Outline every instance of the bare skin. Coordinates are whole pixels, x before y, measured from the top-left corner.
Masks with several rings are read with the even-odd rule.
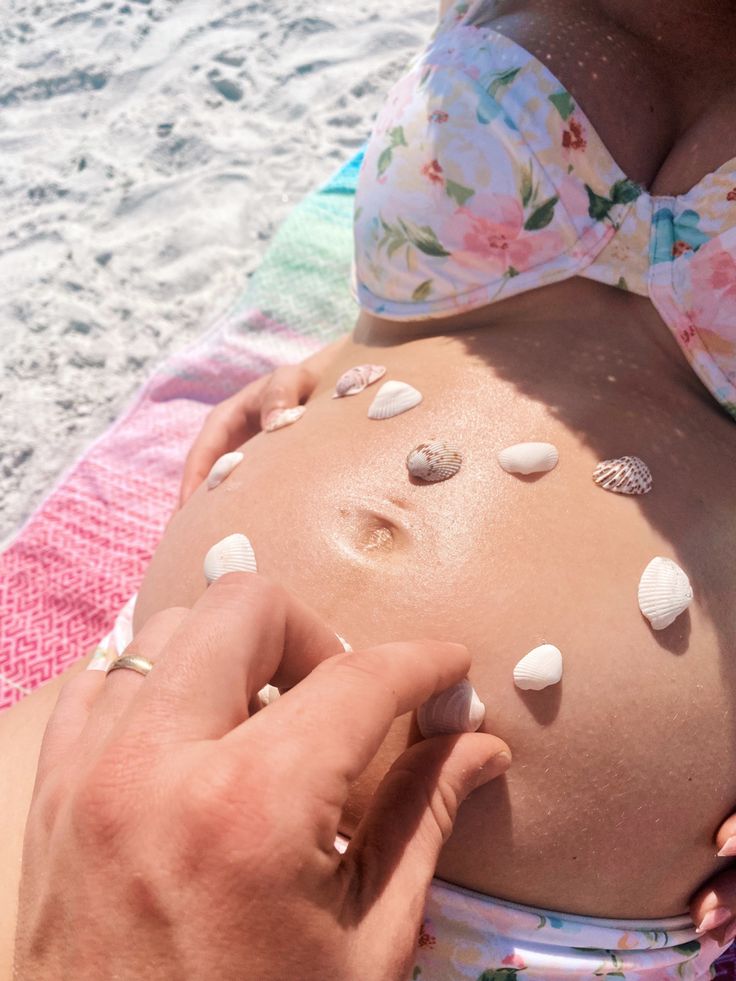
[[[474,657],[471,678],[489,710],[486,727],[510,743],[514,767],[465,806],[437,871],[449,881],[524,903],[599,916],[656,917],[682,913],[696,887],[724,863],[714,858],[713,834],[736,800],[736,681],[732,656],[736,635],[730,585],[736,534],[732,523],[733,423],[700,385],[649,299],[577,278],[523,294],[451,322],[399,326],[362,315],[353,338],[322,378],[299,425],[249,440],[244,463],[214,493],[199,489],[172,522],[141,589],[137,623],[167,605],[190,605],[205,588],[200,565],[208,546],[233,530],[249,534],[262,571],[300,596],[357,646],[423,634],[466,643]],[[624,172],[658,194],[682,193],[736,154],[732,57],[736,18],[715,3],[695,12],[685,4],[545,3],[499,3],[488,22],[538,56],[575,96]],[[426,398],[421,408],[380,425],[365,418],[368,394],[336,404],[329,394],[341,370],[368,359],[387,365],[391,375],[417,384]],[[697,590],[694,605],[670,629],[654,634],[637,611],[635,584],[653,555],[669,555],[687,570]],[[430,435],[446,435],[462,446],[466,463],[457,478],[429,488],[408,483],[403,461],[408,449]],[[655,492],[630,500],[600,491],[589,478],[596,461],[628,452],[643,456],[655,472]],[[511,668],[525,652],[543,641],[555,642],[566,655],[562,686],[524,695],[511,684]],[[561,465],[543,478],[518,480],[499,471],[496,450],[523,439],[547,439],[560,447]],[[0,734],[31,769],[53,691],[49,689],[16,725],[13,712],[0,721]],[[349,833],[383,771],[413,737],[407,718],[398,722],[375,764],[357,787],[342,829]],[[1,867],[13,867],[13,846],[2,842]],[[13,900],[4,920],[12,937]]]

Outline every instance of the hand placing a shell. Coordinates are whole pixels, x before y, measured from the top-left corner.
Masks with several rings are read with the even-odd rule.
[[[165,610],[149,619],[124,653],[152,663],[145,677],[131,670],[81,672],[64,686],[46,732],[26,828],[16,944],[15,977],[37,981],[123,979],[166,981],[191,978],[321,981],[325,979],[391,981],[406,977],[416,945],[425,899],[441,847],[451,831],[460,802],[477,787],[504,772],[511,761],[505,742],[477,731],[428,739],[410,746],[385,777],[343,855],[334,845],[348,789],[370,762],[395,718],[465,678],[471,659],[463,646],[429,641],[390,644],[346,654],[334,633],[308,607],[256,574],[240,572],[217,578],[192,609]],[[268,681],[288,691],[260,710],[256,694]]]
[[[310,396],[317,384],[324,368],[334,357],[337,350],[345,342],[343,338],[299,364],[279,367],[273,372],[247,385],[237,393],[221,402],[210,411],[186,458],[180,490],[179,503],[180,508],[210,473],[213,466],[223,455],[230,454],[259,431],[279,428],[297,421],[304,410],[302,403]]]
[[[720,944],[726,944],[736,939],[736,868],[733,864],[707,882],[691,899],[689,912],[700,933],[711,933]],[[732,814],[721,825],[714,838],[714,850],[725,860],[736,858],[736,814]]]

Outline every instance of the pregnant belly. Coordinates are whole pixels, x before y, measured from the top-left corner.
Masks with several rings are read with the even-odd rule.
[[[478,792],[465,804],[437,872],[449,881],[523,903],[601,916],[664,916],[682,912],[693,889],[718,866],[711,837],[736,797],[732,584],[734,532],[727,518],[736,467],[730,461],[734,426],[671,366],[670,353],[634,331],[623,361],[613,321],[594,330],[569,323],[496,325],[493,330],[436,336],[400,343],[350,343],[313,395],[299,424],[248,441],[243,462],[214,492],[201,488],[171,523],[139,593],[138,624],[164,605],[190,605],[205,588],[201,562],[209,546],[229,533],[245,532],[253,543],[260,570],[312,605],[354,648],[401,638],[434,637],[466,643],[473,655],[471,679],[488,709],[484,728],[507,739],[515,758],[507,777]],[[671,628],[655,633],[637,610],[637,586],[642,570],[655,554],[673,557],[692,579],[696,600]],[[350,399],[331,399],[333,382],[346,367],[368,361],[386,364],[389,378],[405,380],[424,392],[422,405],[387,421],[368,420],[366,411],[378,385]],[[462,449],[461,472],[441,484],[411,483],[404,463],[408,451],[427,438],[444,438]],[[602,491],[590,478],[597,461],[626,454],[642,456],[654,472],[654,490],[642,498]],[[542,643],[554,643],[564,654],[564,680],[541,692],[521,692],[513,685],[512,668],[525,653]],[[397,721],[373,765],[353,791],[343,830],[350,834],[380,776],[416,733],[408,716]],[[504,447],[525,440],[553,441],[561,453],[558,467],[543,476],[519,478],[500,469],[495,454]]]

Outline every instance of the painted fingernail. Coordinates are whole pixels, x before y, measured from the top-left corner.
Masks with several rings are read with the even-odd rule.
[[[272,432],[276,430],[292,424],[299,420],[306,410],[306,406],[296,406],[296,407],[281,409],[275,409],[269,412],[265,419],[263,428],[265,432]]]
[[[242,461],[244,457],[243,453],[239,451],[234,451],[220,456],[215,462],[209,472],[206,482],[207,489],[211,490],[217,487]]]
[[[705,914],[700,923],[696,928],[696,933],[701,934],[709,931],[721,926],[731,918],[731,913],[729,909],[720,906],[710,910]]]
[[[348,653],[353,652],[353,649],[347,640],[337,633],[335,635],[342,645],[345,652]]]
[[[722,847],[717,853],[717,857],[729,857],[736,856],[736,835],[730,836]]]

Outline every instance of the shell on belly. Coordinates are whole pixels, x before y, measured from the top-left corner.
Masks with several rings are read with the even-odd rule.
[[[432,697],[422,704],[417,711],[417,721],[420,732],[426,738],[436,735],[478,731],[484,720],[486,709],[469,681],[465,680]]]
[[[654,630],[662,630],[672,624],[677,617],[687,609],[693,599],[693,591],[686,573],[671,559],[659,556],[652,559],[643,572],[638,586],[638,601],[641,612],[649,621]]]
[[[422,401],[423,395],[416,389],[407,383],[395,380],[384,383],[378,391],[368,410],[368,418],[382,420],[401,414],[417,405]]]
[[[632,455],[619,458],[602,461],[594,469],[593,478],[596,483],[603,488],[615,493],[631,495],[642,495],[648,493],[652,487],[652,476],[648,466],[639,458]]]
[[[545,442],[525,442],[508,447],[498,453],[497,458],[500,465],[507,472],[527,475],[535,473],[550,471],[555,467],[559,459],[558,449],[552,444]]]
[[[254,550],[249,539],[243,534],[235,533],[224,538],[211,547],[204,558],[204,575],[209,585],[227,573],[236,571],[257,572],[257,568]]]
[[[522,658],[513,669],[514,684],[521,690],[541,690],[557,683],[561,680],[563,668],[562,654],[558,648],[550,644],[544,644],[535,648]]]
[[[206,482],[207,489],[212,490],[225,480],[244,458],[244,454],[238,451],[234,451],[220,456],[215,462],[209,472]]]
[[[263,428],[265,432],[269,433],[294,423],[300,419],[306,410],[306,406],[299,406],[281,409],[275,409],[270,412],[266,418]]]
[[[446,480],[455,475],[460,469],[462,462],[462,456],[458,449],[443,441],[435,440],[419,444],[408,455],[406,459],[406,465],[411,476],[429,482],[438,482]]]
[[[346,371],[338,380],[335,387],[335,392],[332,397],[337,398],[358,394],[385,375],[387,367],[373,364],[364,364],[352,368]]]

